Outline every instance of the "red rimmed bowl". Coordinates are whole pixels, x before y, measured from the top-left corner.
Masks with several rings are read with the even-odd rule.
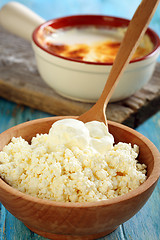
[[[56,29],[62,29],[68,27],[75,27],[90,26],[111,29],[123,28],[128,26],[130,20],[115,17],[98,15],[78,15],[59,18],[44,22],[45,20],[34,15],[27,9],[16,3],[10,3],[1,10],[0,15],[1,24],[9,30],[19,35],[28,39],[31,39],[31,35],[33,30],[32,40],[32,44],[35,54],[37,65],[41,76],[45,82],[57,92],[63,96],[72,99],[87,102],[96,102],[100,96],[106,82],[109,73],[112,66],[111,62],[102,63],[79,60],[59,55],[41,45],[38,39],[39,30],[45,27],[50,27]],[[155,67],[156,61],[160,52],[160,40],[157,34],[152,30],[148,28],[146,33],[153,44],[153,50],[147,55],[131,61],[120,80],[111,99],[112,102],[124,99],[130,96],[143,87],[148,82],[152,75]],[[39,25],[41,22],[42,24],[35,29],[35,26]]]
[[[38,67],[41,75],[48,85],[55,89],[58,93],[66,97],[76,100],[88,102],[96,102],[100,96],[103,89],[113,63],[102,63],[82,61],[64,57],[54,53],[42,46],[37,39],[37,32],[43,27],[50,26],[53,28],[58,29],[68,27],[92,26],[110,28],[108,29],[128,27],[129,20],[113,17],[93,15],[80,15],[76,16],[71,16],[52,20],[45,23],[38,27],[33,33],[33,48],[35,52]],[[110,101],[115,101],[124,99],[130,96],[145,85],[148,82],[152,75],[155,67],[156,61],[160,51],[160,44],[158,36],[149,28],[146,33],[150,38],[154,46],[153,51],[146,56],[131,61],[128,67],[122,77]]]
[[[112,199],[89,203],[63,203],[40,199],[28,195],[20,192],[7,184],[0,177],[0,201],[11,213],[25,224],[28,228],[42,236],[52,239],[66,240],[91,239],[95,239],[106,235],[115,230],[118,226],[126,221],[139,211],[149,198],[153,191],[160,175],[160,156],[159,152],[156,148],[146,137],[132,129],[117,123],[112,122],[108,122],[110,132],[114,137],[116,142],[123,141],[127,143],[136,144],[140,147],[140,153],[138,158],[139,162],[147,164],[147,180],[138,188],[122,196]],[[16,126],[0,134],[0,150],[2,150],[5,145],[9,143],[12,137],[17,137],[22,136],[25,140],[30,141],[32,137],[39,133],[47,133],[54,122],[65,117],[50,117],[52,118],[47,118],[30,121]]]

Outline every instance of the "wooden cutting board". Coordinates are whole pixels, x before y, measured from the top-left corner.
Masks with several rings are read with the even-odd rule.
[[[33,51],[30,43],[7,32],[0,27],[0,96],[8,100],[50,113],[54,115],[79,115],[88,110],[93,104],[89,103],[84,103],[70,100],[59,95],[52,89],[46,85],[44,81],[41,78],[37,70]],[[148,84],[134,95],[126,100],[115,103],[109,103],[107,111],[107,119],[122,123],[134,128],[160,109],[160,65],[158,62],[152,78]]]

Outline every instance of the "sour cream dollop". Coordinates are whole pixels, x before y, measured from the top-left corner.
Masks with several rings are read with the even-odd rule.
[[[93,121],[86,123],[82,123],[84,122],[74,119],[61,119],[63,120],[56,121],[52,126],[49,132],[49,141],[51,152],[54,148],[55,150],[56,145],[63,145],[69,148],[73,147],[77,147],[84,150],[85,149],[89,148],[93,150],[102,154],[106,154],[104,153],[109,150],[113,147],[114,139],[112,135],[108,132],[108,127],[102,122],[97,121]]]

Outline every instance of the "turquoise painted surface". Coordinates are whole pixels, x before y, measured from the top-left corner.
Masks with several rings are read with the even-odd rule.
[[[136,0],[132,1],[128,0],[65,0],[48,0],[44,1],[40,0],[21,0],[20,2],[24,4],[47,20],[52,18],[75,14],[94,14],[115,15],[120,17],[131,18],[140,1],[141,0]],[[102,239],[109,240],[159,240],[160,238],[160,181],[159,181],[151,197],[145,205],[135,216],[125,223],[120,226],[117,230]],[[0,132],[20,123],[30,120],[40,118],[51,116],[51,115],[43,112],[37,111],[27,107],[20,106],[16,104],[0,98]],[[0,240],[44,240],[45,238],[38,236],[25,227],[22,222],[21,222],[13,216],[0,204]],[[160,111],[151,118],[146,121],[136,129],[151,140],[160,151]],[[160,5],[158,8],[151,22],[150,26],[160,35]],[[0,7],[10,1],[2,0],[0,2]]]

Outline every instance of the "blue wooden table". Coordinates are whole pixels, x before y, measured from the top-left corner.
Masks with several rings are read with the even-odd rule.
[[[115,15],[120,17],[131,18],[141,0],[136,0],[132,1],[128,0],[55,0],[21,0],[17,2],[21,2],[47,20],[58,17],[76,14],[94,14]],[[116,231],[105,237],[102,239],[109,240],[123,239],[126,240],[160,240],[160,181],[159,181],[151,197],[142,209],[131,219],[120,226]],[[0,98],[0,132],[1,132],[15,125],[29,120],[51,116],[49,114],[18,105]],[[0,239],[7,240],[44,240],[45,238],[38,236],[25,227],[22,222],[21,222],[13,216],[0,204]],[[160,111],[151,118],[147,120],[135,130],[140,132],[151,140],[160,151]],[[150,26],[160,35],[160,5],[158,8],[151,22]],[[2,0],[0,2],[0,7],[10,1]]]

